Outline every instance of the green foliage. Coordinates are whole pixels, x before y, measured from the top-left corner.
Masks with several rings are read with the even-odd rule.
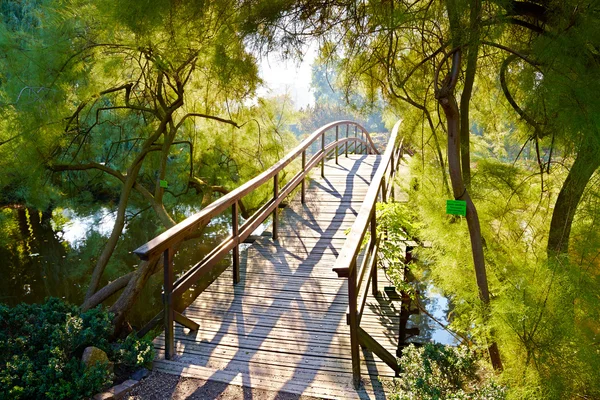
[[[112,351],[109,355],[109,357],[126,370],[132,370],[147,365],[152,362],[155,356],[152,341],[148,338],[139,339],[133,333],[115,346],[110,347]]]
[[[112,382],[113,377],[106,365],[98,364],[86,368],[80,359],[84,349],[89,346],[94,346],[106,351],[113,362],[125,369],[130,369],[151,361],[154,355],[150,341],[139,341],[132,336],[114,345],[108,341],[112,333],[111,315],[99,307],[83,313],[76,307],[55,298],[49,298],[44,304],[36,305],[20,304],[13,308],[0,304],[0,399],[77,399],[91,396]]]
[[[480,365],[477,355],[464,346],[454,347],[429,343],[421,347],[409,346],[403,350],[403,354],[399,361],[402,371],[401,377],[395,381],[394,391],[390,398],[398,400],[420,399],[424,400],[461,399],[499,400],[506,398],[505,388],[497,384],[493,378],[480,376],[487,371]]]
[[[576,248],[580,257],[577,263],[564,258],[552,263],[545,257],[551,201],[565,173],[557,171],[544,181],[546,190],[542,191],[538,175],[531,174],[536,164],[523,162],[514,165],[495,159],[480,160],[473,172],[474,199],[479,214],[486,251],[487,274],[492,298],[490,319],[485,322],[478,297],[465,219],[445,215],[444,204],[447,196],[442,188],[431,179],[435,172],[434,168],[415,156],[411,163],[411,177],[404,177],[402,185],[410,196],[411,209],[420,221],[419,237],[432,243],[432,247],[418,250],[419,263],[414,266],[426,273],[451,301],[452,308],[450,328],[473,341],[474,346],[484,350],[492,329],[503,359],[504,371],[501,378],[510,389],[507,393],[508,398],[556,399],[569,397],[575,393],[593,398],[598,396],[600,389],[596,371],[600,369],[600,355],[597,349],[598,321],[600,317],[599,281],[597,277],[597,263],[589,258],[590,253],[597,254],[597,243],[589,225],[599,218],[592,187],[586,192],[583,213],[573,227],[580,240]],[[483,139],[486,151],[495,145]]]
[[[406,282],[404,275],[404,270],[406,265],[405,254],[405,246],[403,243],[408,240],[412,241],[417,240],[418,242],[420,224],[416,218],[415,213],[403,203],[394,202],[377,204],[377,228],[379,235],[385,232],[386,240],[381,241],[379,249],[378,264],[379,268],[385,268],[387,276],[398,290],[413,294],[415,288]],[[407,265],[411,268],[411,263]]]

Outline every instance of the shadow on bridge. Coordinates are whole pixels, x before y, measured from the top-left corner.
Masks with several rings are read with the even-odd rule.
[[[314,384],[328,383],[332,388],[330,397],[336,398],[336,385],[352,390],[351,358],[348,353],[349,333],[346,323],[346,308],[348,300],[347,279],[338,279],[331,269],[344,241],[345,229],[353,221],[361,201],[344,201],[355,198],[357,182],[367,187],[377,166],[376,161],[363,156],[354,159],[351,165],[331,165],[327,167],[326,177],[310,182],[306,205],[295,203],[284,211],[280,217],[284,222],[280,229],[278,243],[264,237],[249,248],[241,269],[243,279],[232,289],[230,274],[225,274],[196,299],[186,315],[200,324],[200,330],[183,336],[183,327],[176,328],[176,362],[210,368],[214,371],[208,379],[225,383],[236,383],[251,388],[257,379],[279,393],[292,393],[289,398],[297,398]],[[379,371],[372,354],[365,349],[363,353],[369,378],[370,394],[362,384],[356,392],[356,397],[384,399],[383,388],[377,377]],[[252,399],[252,391],[245,390],[243,399]],[[225,390],[224,386],[212,393],[216,397]],[[368,176],[358,171],[370,166]],[[191,397],[199,396],[203,389],[199,388]],[[333,200],[323,201],[323,194],[327,194]],[[232,338],[233,332],[238,340]]]

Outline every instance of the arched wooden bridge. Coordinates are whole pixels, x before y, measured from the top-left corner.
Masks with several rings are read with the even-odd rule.
[[[338,121],[325,126],[315,132],[268,170],[137,249],[135,253],[144,260],[161,257],[164,264],[164,311],[154,321],[164,321],[165,332],[155,340],[158,357],[153,366],[158,371],[246,386],[325,398],[385,398],[383,380],[393,377],[398,371],[395,357],[397,345],[400,307],[382,296],[378,284],[385,276],[376,268],[378,247],[381,239],[376,230],[375,203],[394,199],[393,179],[400,166],[403,149],[398,134],[400,122],[395,125],[384,153],[380,154],[367,131],[352,121]],[[176,280],[173,273],[173,256],[186,237],[212,219],[231,211],[232,233],[205,257]],[[240,199],[270,181],[273,186],[273,198],[241,224],[238,213]],[[181,297],[200,280],[205,280],[215,278],[184,311],[176,300]],[[272,216],[271,235],[252,236],[253,232]],[[285,169],[298,171],[285,185],[280,188],[279,179]],[[223,271],[217,265],[231,254],[231,266]],[[313,168],[320,169],[317,177],[308,179]],[[253,243],[240,252],[240,244]]]

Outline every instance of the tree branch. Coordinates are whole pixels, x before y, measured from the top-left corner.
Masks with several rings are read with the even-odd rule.
[[[176,126],[175,129],[178,130],[183,123],[187,118],[193,117],[197,117],[215,120],[221,122],[232,125],[233,126],[240,129],[240,125],[233,121],[232,120],[219,117],[211,115],[199,113],[189,113],[182,117],[182,118]]]

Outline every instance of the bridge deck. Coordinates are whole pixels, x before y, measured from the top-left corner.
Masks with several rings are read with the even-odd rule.
[[[337,277],[332,268],[345,240],[347,229],[351,227],[381,156],[355,156],[339,157],[339,166],[330,161],[326,165],[324,178],[313,179],[308,187],[305,206],[295,199],[280,215],[279,241],[275,242],[264,236],[242,253],[241,280],[234,288],[230,268],[189,306],[184,313],[200,325],[198,332],[187,332],[178,324],[175,329],[176,357],[171,361],[163,360],[164,334],[155,341],[159,357],[155,363],[155,369],[164,372],[271,390],[329,398],[385,398],[384,388],[379,379],[393,378],[394,372],[375,356],[363,349],[362,362],[363,385],[358,391],[353,388],[346,309],[348,304],[347,279]],[[399,307],[380,298],[369,297],[360,326],[395,355],[399,317]],[[380,288],[387,282],[380,271]]]

